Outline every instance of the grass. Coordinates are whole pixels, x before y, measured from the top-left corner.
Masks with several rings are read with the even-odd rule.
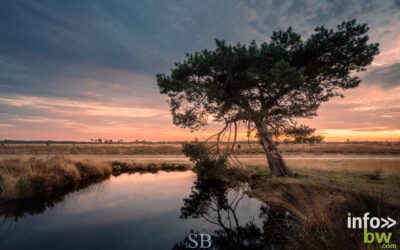
[[[311,168],[295,168],[295,172],[299,174],[299,178],[269,178],[269,172],[266,167],[258,165],[254,165],[246,167],[247,174],[252,176],[253,179],[262,179],[267,181],[267,183],[275,183],[311,186],[315,186],[327,188],[333,190],[347,192],[352,192],[356,191],[366,193],[378,193],[383,192],[392,198],[397,199],[400,203],[400,168],[398,168],[396,174],[385,174],[382,168],[359,171],[353,171],[331,170]]]
[[[27,197],[40,193],[51,192],[52,189],[75,183],[93,176],[98,176],[129,171],[148,171],[153,172],[160,169],[169,170],[189,169],[192,165],[185,158],[173,158],[180,153],[181,144],[80,144],[75,145],[61,144],[19,144],[6,144],[0,147],[0,199],[15,199]],[[345,157],[351,159],[335,159],[335,155],[330,155],[324,159],[300,159],[305,154],[301,154],[295,159],[286,158],[287,164],[302,176],[301,181],[307,184],[320,183],[328,184],[333,187],[352,189],[386,189],[392,194],[399,188],[400,166],[400,159],[362,159],[352,158],[353,155]],[[342,154],[348,152],[359,152],[376,154],[378,152],[400,152],[400,143],[395,143],[324,143],[313,145],[279,145],[284,153],[297,152],[319,152],[338,152]],[[257,173],[253,176],[267,177],[266,159],[249,157],[241,160],[248,171]],[[253,145],[242,144],[239,157],[249,153],[259,153],[260,147]],[[158,154],[172,155],[172,158],[156,159]],[[149,158],[142,158],[147,154]]]
[[[266,177],[265,171],[253,168],[251,196],[257,197],[271,206],[278,207],[288,211],[295,220],[294,230],[284,249],[377,249],[378,245],[363,245],[362,230],[346,229],[347,212],[351,212],[355,216],[361,216],[366,212],[370,212],[371,216],[382,217],[388,216],[398,221],[400,220],[400,199],[399,195],[400,185],[400,179],[389,177],[373,180],[368,176],[352,173],[301,170],[299,179],[275,178]],[[400,229],[396,227],[389,231],[393,232],[392,243],[400,244]]]
[[[351,211],[355,216],[360,216],[367,211],[378,217],[389,216],[400,221],[400,160],[391,157],[400,155],[400,143],[361,143],[357,144],[347,143],[325,143],[315,145],[279,145],[284,154],[301,154],[296,160],[288,158],[286,162],[298,174],[298,178],[270,178],[265,159],[259,159],[252,157],[243,160],[242,175],[250,178],[250,195],[257,197],[269,205],[284,208],[298,221],[297,228],[286,248],[290,249],[368,249],[362,243],[362,233],[346,229],[345,221],[347,212]],[[181,154],[180,144],[141,145],[137,144],[103,145],[99,144],[79,145],[21,145],[9,144],[0,147],[0,155],[4,156],[0,163],[0,200],[15,201],[41,194],[54,194],[61,188],[78,183],[82,183],[94,177],[103,177],[124,172],[139,171],[154,172],[158,170],[182,170],[192,168],[188,161],[172,157]],[[262,153],[261,148],[254,145],[250,146],[241,145],[240,155]],[[351,154],[389,155],[389,159],[362,159]],[[300,159],[305,154],[331,154],[332,158],[320,159]],[[139,157],[145,154],[151,157],[141,159],[118,157],[134,155]],[[156,159],[159,154],[173,156],[167,160]],[[335,158],[333,154],[346,154],[348,159]],[[393,237],[400,240],[400,231],[396,230]],[[95,155],[107,155],[103,158],[96,158]],[[56,156],[63,153],[69,157]],[[94,160],[85,160],[89,156]]]
[[[141,155],[146,154],[181,155],[181,144],[176,143],[162,144],[136,144],[48,144],[3,144],[0,148],[0,155],[19,155],[23,154],[30,155],[54,155],[58,154],[65,155]],[[400,142],[365,142],[363,143],[331,143],[307,144],[281,144],[277,147],[284,153],[292,153],[331,154],[329,153],[342,154],[400,154]],[[260,145],[255,144],[249,145],[242,142],[240,149],[236,149],[237,154],[264,154],[263,150]]]
[[[110,163],[112,167],[114,172],[125,172],[136,171],[151,172],[155,172],[159,170],[186,170],[192,167],[188,164],[179,164],[163,162],[159,163],[155,162],[148,163],[144,162],[126,162],[114,161]]]
[[[93,177],[108,176],[111,174],[118,174],[123,172],[142,171],[173,170],[181,170],[189,168],[189,165],[175,164],[166,163],[158,164],[154,163],[150,164],[140,163],[118,162],[117,161],[109,163],[105,162],[95,162],[88,160],[74,161],[62,156],[56,156],[45,159],[39,159],[32,157],[28,160],[14,159],[8,159],[0,161],[0,200],[11,200],[27,198],[41,194],[51,193],[56,189],[81,182]]]
[[[382,217],[390,217],[400,222],[400,167],[397,161],[397,165],[390,165],[387,169],[384,163],[379,166],[369,165],[362,167],[354,165],[341,168],[326,166],[319,168],[315,165],[306,167],[303,162],[297,165],[292,163],[291,166],[299,176],[294,178],[269,177],[269,172],[265,165],[248,165],[244,172],[251,177],[251,188],[250,195],[258,198],[267,204],[288,211],[296,221],[293,231],[285,249],[376,249],[381,247],[375,244],[369,245],[363,244],[363,237],[362,230],[347,229],[346,222],[347,212],[351,212],[355,216],[362,216],[366,212],[370,212],[371,216]],[[396,227],[390,230],[393,234],[391,243],[400,244],[400,228]]]
[[[359,159],[350,157],[346,159],[335,159],[335,155],[331,155],[332,158],[320,159],[316,158],[310,159],[302,159],[301,157],[294,159],[286,158],[285,160],[289,167],[297,171],[297,170],[308,169],[313,170],[336,171],[344,172],[349,173],[373,173],[377,170],[381,171],[381,174],[388,176],[400,176],[400,158],[386,159],[376,159],[372,158],[364,159]],[[261,169],[265,169],[267,164],[266,159],[256,159],[248,158],[241,160],[244,165],[256,167]]]

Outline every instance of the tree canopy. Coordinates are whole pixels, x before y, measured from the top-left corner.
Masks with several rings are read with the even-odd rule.
[[[316,28],[311,36],[304,40],[290,28],[285,31],[274,32],[268,41],[258,44],[254,41],[247,45],[243,44],[230,45],[222,40],[216,40],[216,48],[212,50],[205,49],[201,51],[186,55],[186,59],[182,62],[176,63],[170,74],[157,74],[157,82],[161,93],[168,96],[174,124],[196,130],[206,126],[211,123],[218,122],[225,124],[225,130],[233,124],[236,135],[238,124],[244,123],[250,132],[257,128],[258,135],[262,137],[268,136],[283,132],[294,123],[297,118],[312,118],[321,104],[336,96],[342,96],[342,90],[357,87],[360,83],[360,78],[353,73],[365,70],[378,52],[378,43],[369,43],[368,28],[366,24],[359,24],[354,20],[340,23],[335,29],[328,29],[322,26]],[[263,142],[263,146],[271,148],[272,140],[267,139]]]
[[[332,97],[341,95],[340,90],[357,87],[361,79],[349,73],[364,70],[378,52],[378,44],[368,44],[367,24],[358,24],[353,20],[338,25],[336,30],[319,27],[315,29],[315,33],[304,41],[290,27],[285,31],[273,32],[270,41],[258,45],[253,41],[248,46],[243,44],[228,45],[223,41],[216,40],[216,49],[187,54],[186,61],[176,64],[170,75],[158,74],[157,79],[161,93],[166,94],[170,97],[170,103],[174,123],[181,126],[196,129],[215,121],[226,122],[244,120],[249,121],[266,118],[267,124],[273,127],[286,123],[289,118],[308,117],[314,116],[321,102],[327,101]]]

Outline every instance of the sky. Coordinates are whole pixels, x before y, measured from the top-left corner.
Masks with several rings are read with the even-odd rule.
[[[317,133],[325,136],[325,141],[364,140],[400,141],[400,0],[338,0],[332,1],[302,0],[283,1],[195,0],[169,1],[140,1],[120,0],[98,1],[92,0],[46,1],[1,0],[0,8],[0,139],[47,140],[78,140],[87,141],[94,138],[122,139],[126,141],[139,140],[189,140],[195,137],[203,138],[217,129],[217,124],[204,131],[195,132],[174,126],[165,96],[161,96],[157,88],[155,74],[168,73],[175,63],[184,59],[185,53],[214,48],[214,39],[223,39],[230,43],[248,43],[253,40],[260,42],[267,41],[274,30],[286,29],[290,26],[306,40],[316,26],[334,27],[342,21],[356,18],[361,23],[368,22],[371,42],[379,42],[381,52],[367,70],[359,75],[363,81],[359,87],[345,92],[345,98],[336,98],[322,105],[316,117],[302,122],[317,129]]]

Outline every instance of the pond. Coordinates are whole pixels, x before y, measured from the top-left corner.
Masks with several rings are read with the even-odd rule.
[[[238,245],[265,244],[276,244],[267,241],[263,235],[268,229],[267,220],[269,207],[258,200],[247,196],[244,192],[247,188],[245,184],[232,187],[198,180],[192,171],[178,172],[161,172],[155,173],[142,173],[124,174],[93,182],[80,189],[44,198],[0,206],[0,250],[21,249],[115,249],[186,249],[188,245],[188,234],[193,233],[206,233],[212,235],[214,249],[230,249],[230,244]],[[275,230],[276,226],[269,227]]]

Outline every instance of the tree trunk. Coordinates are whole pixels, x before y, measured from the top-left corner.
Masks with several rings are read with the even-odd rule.
[[[270,171],[270,176],[293,176],[293,174],[286,164],[281,155],[275,143],[273,142],[272,137],[268,132],[267,128],[263,122],[257,122],[256,124],[260,142],[266,154]]]

